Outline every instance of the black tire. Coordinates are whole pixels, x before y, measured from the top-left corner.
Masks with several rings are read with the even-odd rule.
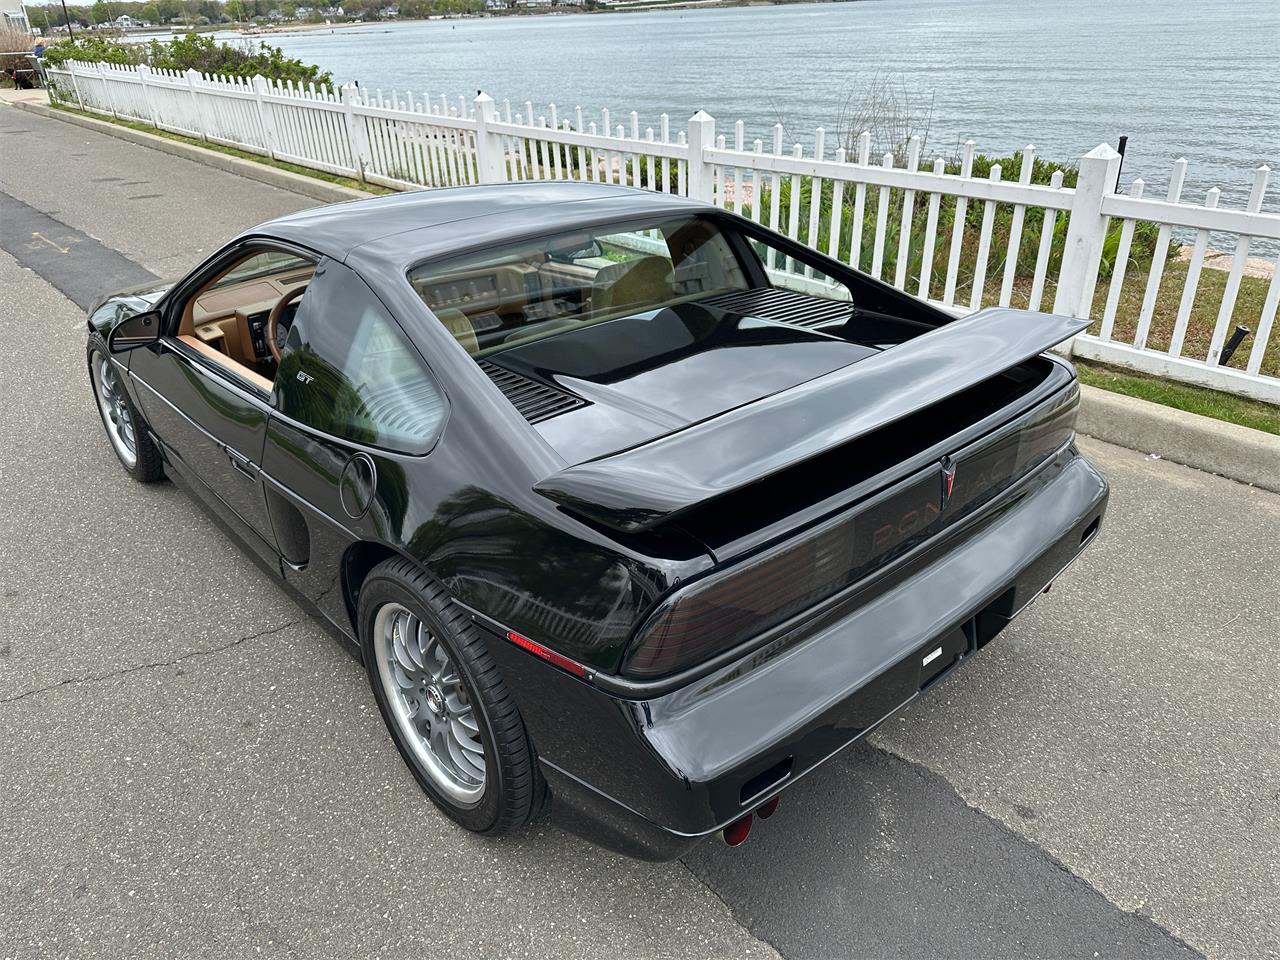
[[[126,407],[133,426],[134,462],[130,463],[117,447],[111,436],[111,427],[108,420],[109,414],[99,393],[99,384],[95,374],[95,366],[104,361],[113,366],[117,376],[123,377],[123,372],[111,357],[104,339],[96,332],[90,334],[87,347],[87,357],[91,388],[94,393],[95,403],[107,435],[108,442],[125,472],[139,482],[148,483],[159,481],[164,477],[163,458],[160,450],[150,437],[146,423],[126,391],[122,387],[119,393],[120,402]]]
[[[529,822],[541,809],[546,790],[523,721],[483,640],[468,616],[452,603],[446,590],[422,570],[402,558],[394,558],[377,565],[369,574],[360,588],[357,618],[360,644],[372,691],[394,742],[422,789],[445,814],[469,831],[492,836],[504,834]],[[486,775],[485,791],[476,805],[463,806],[440,790],[409,747],[389,705],[376,661],[374,627],[379,609],[389,602],[402,605],[434,634],[458,668],[478,720],[485,757]]]

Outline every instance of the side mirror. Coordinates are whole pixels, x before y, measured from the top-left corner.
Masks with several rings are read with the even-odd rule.
[[[158,311],[150,311],[133,315],[115,325],[109,334],[107,340],[108,349],[112,353],[120,353],[157,342],[161,332],[160,315]]]

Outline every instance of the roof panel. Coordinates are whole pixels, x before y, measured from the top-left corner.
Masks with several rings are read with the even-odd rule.
[[[665,194],[605,184],[564,181],[537,182],[424,190],[321,206],[286,215],[246,231],[246,235],[271,236],[304,244],[328,256],[343,260],[354,248],[392,236],[420,231],[414,242],[431,239],[431,228],[502,214],[523,214],[512,221],[529,221],[529,215],[551,206],[597,200],[612,200],[610,206],[641,213],[688,202]],[[547,217],[549,227],[554,225],[557,217]]]

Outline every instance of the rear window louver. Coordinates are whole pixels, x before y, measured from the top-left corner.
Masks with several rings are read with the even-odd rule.
[[[588,405],[588,401],[568,392],[532,379],[486,360],[477,360],[478,364],[528,422],[536,424],[577,408]]]
[[[855,312],[855,305],[848,301],[837,301],[781,288],[773,287],[728,293],[707,299],[704,304],[743,315],[757,317],[809,328],[817,327],[829,323],[847,321]]]

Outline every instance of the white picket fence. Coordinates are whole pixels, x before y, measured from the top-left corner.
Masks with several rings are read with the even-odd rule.
[[[947,173],[942,158],[925,165],[918,140],[910,142],[900,164],[891,153],[872,159],[868,133],[828,156],[821,127],[807,156],[799,143],[786,150],[778,124],[769,143],[747,140],[740,121],[729,136],[717,135],[715,120],[700,111],[675,131],[664,113],[656,127],[641,127],[637,114],[587,116],[490,99],[368,92],[349,84],[340,91],[133,67],[74,63],[49,71],[56,96],[70,104],[303,166],[397,189],[544,179],[584,179],[675,193],[732,209],[958,314],[996,303],[1092,318],[1095,324],[1068,346],[1073,354],[1280,404],[1280,331],[1274,326],[1280,297],[1280,258],[1272,256],[1259,271],[1252,244],[1280,247],[1280,214],[1262,211],[1270,169],[1257,168],[1245,209],[1220,208],[1217,187],[1199,205],[1182,199],[1187,161],[1176,160],[1165,199],[1146,198],[1142,180],[1117,193],[1120,155],[1104,144],[1079,159],[1076,186],[1066,188],[1060,171],[1046,184],[1031,184],[1034,148],[1023,149],[1018,178],[1006,180],[997,164],[984,179],[974,176],[975,145],[965,143],[958,173]],[[1130,254],[1137,231],[1155,238],[1139,273]],[[1232,254],[1228,271],[1205,268],[1207,255],[1220,248]],[[1186,269],[1170,269],[1170,252],[1187,244]],[[982,211],[976,237],[969,221],[970,205]],[[1232,338],[1243,340],[1224,365],[1222,353]],[[1001,207],[1008,211],[1007,230],[995,231]]]

